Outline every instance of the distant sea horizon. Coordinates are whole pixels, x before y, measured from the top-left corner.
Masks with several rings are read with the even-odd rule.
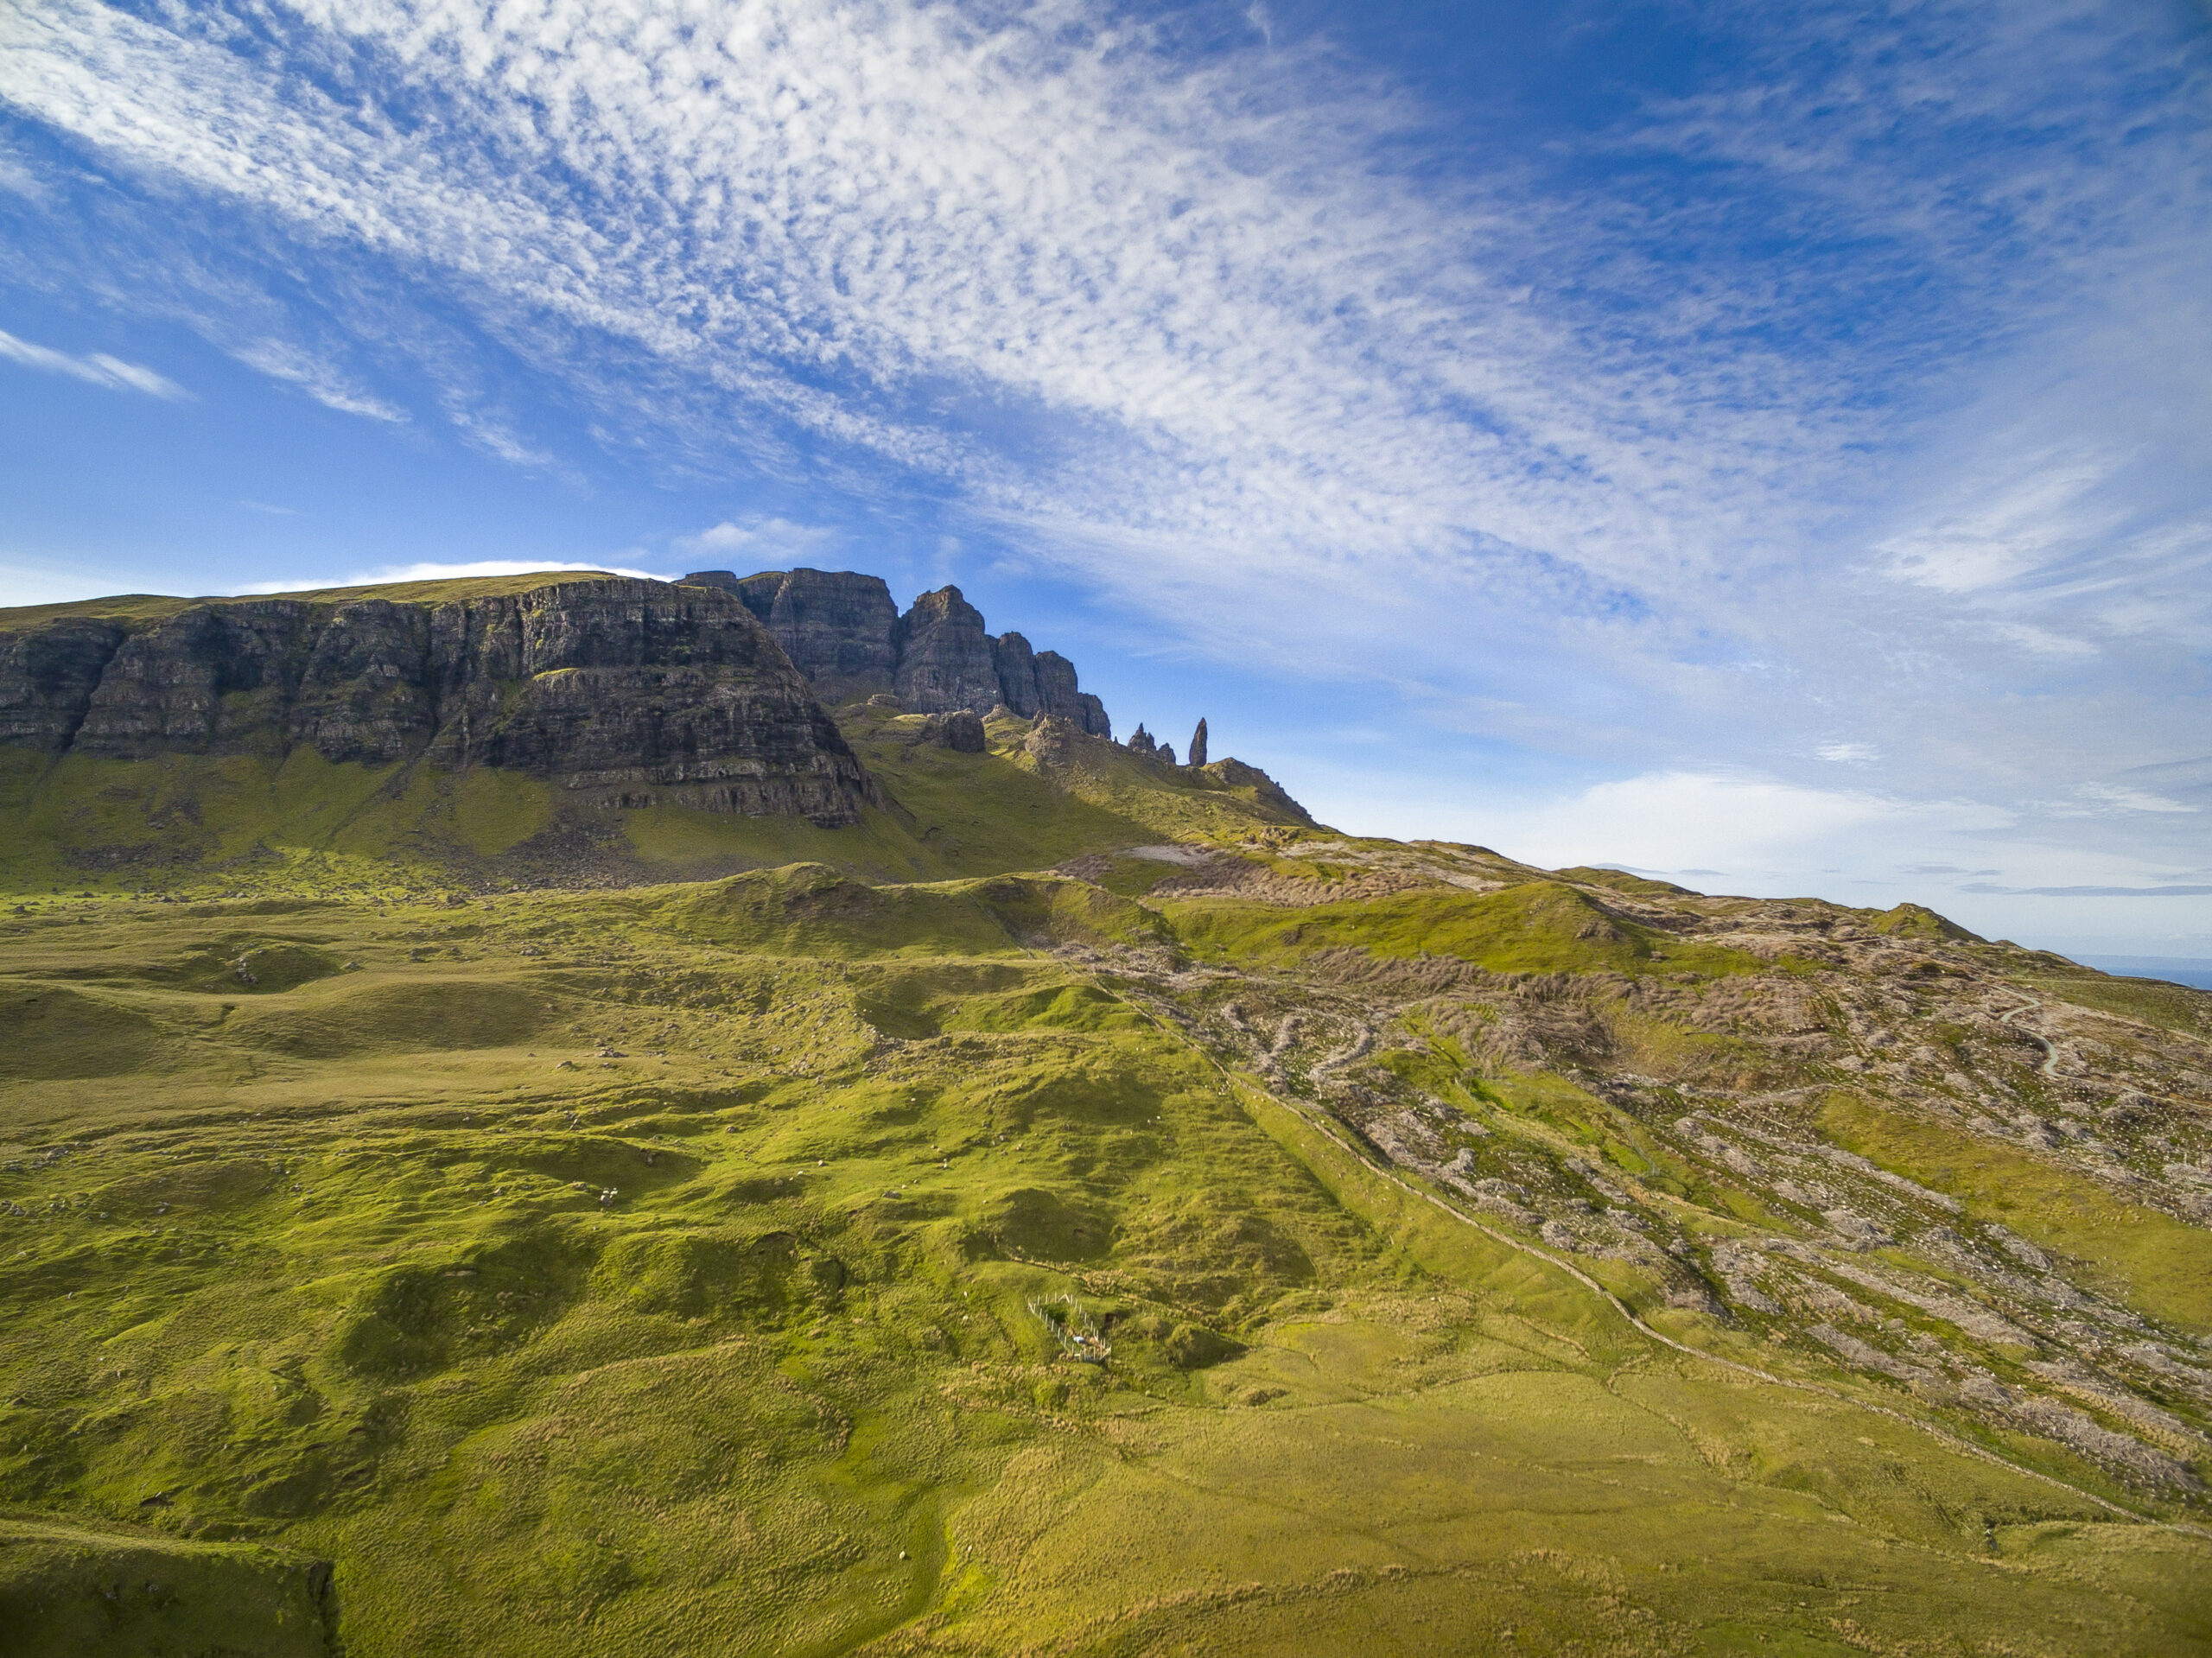
[[[2072,957],[2082,964],[2111,975],[2162,980],[2212,992],[2212,959],[2123,956],[2086,955]]]

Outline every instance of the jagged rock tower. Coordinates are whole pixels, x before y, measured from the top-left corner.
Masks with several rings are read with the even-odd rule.
[[[1194,768],[1207,765],[1208,746],[1207,721],[1202,717],[1198,721],[1190,743],[1187,764]]]
[[[1001,705],[1025,719],[1041,713],[1068,720],[1086,733],[1111,740],[1111,722],[1099,698],[1079,690],[1075,664],[1053,651],[1035,651],[1018,632],[990,637],[982,617],[954,585],[924,594],[902,617],[879,576],[803,569],[738,577],[729,571],[694,572],[683,583],[734,590],[776,638],[823,702],[832,705],[874,694],[894,693],[912,713],[946,714],[963,710],[982,716]]]

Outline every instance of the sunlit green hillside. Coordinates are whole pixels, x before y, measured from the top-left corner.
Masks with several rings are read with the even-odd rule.
[[[1236,900],[1031,876],[873,886],[817,863],[695,885],[454,900],[28,901],[0,933],[1,1130],[0,1612],[13,1654],[898,1652],[2189,1652],[2212,1645],[2196,1504],[1837,1372],[1815,1347],[1666,1302],[1664,1282],[1630,1261],[1578,1258],[1387,1160],[1323,1109],[1315,1082],[1236,1059],[1207,1035],[1232,991],[1256,1015],[1265,963],[1298,948]],[[1417,926],[1403,897],[1375,911],[1376,958],[1515,962],[1601,974],[1648,970],[1650,941],[1628,924],[1585,937],[1584,890],[1538,883],[1442,902]],[[1437,1026],[1421,1085],[1457,1094],[1474,1145],[1548,1134],[1623,1180],[1663,1181],[1662,1151],[1603,1105],[1561,1077],[1484,1064]],[[1677,1181],[1695,1236],[1722,1244],[1736,1223],[1717,1194]],[[953,789],[969,756],[918,758],[907,791]],[[1357,918],[1324,905],[1306,942],[1341,954]],[[1717,948],[1691,960],[1717,984],[1761,964]],[[1061,801],[1062,825],[1116,804]],[[995,810],[1026,797],[1014,766]]]
[[[1599,867],[1541,872],[1477,847],[1339,836],[1239,762],[1175,768],[1052,719],[950,725],[875,697],[822,716],[800,689],[791,766],[832,755],[865,810],[845,826],[674,806],[652,787],[569,786],[556,766],[349,761],[195,703],[205,739],[133,759],[0,746],[0,1650],[9,1658],[418,1658],[422,1655],[1393,1653],[2162,1655],[2212,1649],[2212,996],[2107,977],[1963,931],[1928,910],[1709,897]],[[142,597],[29,618],[123,636],[184,604]],[[16,718],[48,718],[67,630],[16,663]],[[498,582],[385,592],[403,603],[510,594]],[[793,689],[771,651],[724,685]]]
[[[1037,759],[1026,722],[998,721],[986,754],[965,754],[922,741],[923,717],[856,706],[840,711],[848,737],[885,791],[887,805],[851,828],[819,829],[801,818],[750,816],[666,806],[612,812],[577,803],[553,783],[502,768],[443,769],[427,760],[378,765],[329,763],[303,745],[286,753],[172,754],[129,761],[0,746],[0,883],[13,890],[281,893],[304,896],[617,884],[706,878],[802,860],[826,862],[874,880],[905,880],[1039,867],[1147,841],[1237,834],[1300,819],[1255,792],[1231,761],[1201,772],[1151,765],[1107,741],[1070,734],[1067,758]]]

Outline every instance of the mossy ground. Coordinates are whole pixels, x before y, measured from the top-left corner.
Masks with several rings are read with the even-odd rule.
[[[920,741],[922,718],[859,704],[838,711],[845,734],[887,796],[855,825],[829,829],[795,817],[746,817],[665,804],[621,811],[588,805],[546,780],[492,767],[449,772],[430,763],[330,764],[304,744],[286,753],[168,754],[144,760],[106,760],[0,746],[0,891],[60,893],[395,896],[437,891],[694,880],[798,861],[821,861],[869,880],[899,882],[1038,868],[1149,841],[1238,836],[1285,820],[1248,786],[1148,763],[1107,742],[1078,739],[1073,761],[1048,774],[1023,749],[1028,725],[1004,719],[991,726],[989,752],[969,755]]]
[[[1081,881],[994,873],[887,886],[805,863],[703,884],[431,903],[362,895],[196,904],[41,899],[0,926],[0,1612],[15,1651],[441,1653],[1360,1651],[2171,1653],[2212,1649],[2212,1543],[2118,1518],[2084,1495],[1959,1453],[1868,1396],[1792,1391],[1652,1344],[1578,1279],[1441,1211],[1251,1078],[1234,1079],[1116,974],[1119,959],[1294,958],[1307,944],[1635,977],[1675,948],[1546,885],[1306,916],[1300,937],[1224,899],[1148,905]],[[1631,1115],[1548,1073],[1477,1073],[1444,1034],[1392,1051],[1491,1126],[1694,1197],[1694,1172]],[[1002,790],[976,821],[1018,808],[1027,773],[1010,758],[915,751],[894,793]],[[963,842],[978,864],[1132,835],[1104,785],[1059,799],[1026,848]],[[1688,1340],[1738,1354],[1751,1337],[1672,1312],[1615,1262],[1607,1282]],[[1066,1295],[1113,1350],[1101,1366],[1039,1308]],[[1922,1147],[1891,1134],[1866,1149],[1932,1179]],[[1741,964],[1718,949],[1697,967],[1723,981]],[[210,1633],[215,1594],[243,1621]]]

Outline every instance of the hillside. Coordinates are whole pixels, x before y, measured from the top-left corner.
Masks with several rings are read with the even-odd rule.
[[[1047,712],[973,722],[855,696],[823,715],[874,796],[842,825],[655,802],[607,810],[527,768],[191,753],[21,765],[0,864],[0,1614],[11,1654],[1308,1652],[2171,1654],[2212,1648],[2212,994],[2106,976],[1958,929],[1930,912],[1707,896],[1598,868],[1540,871],[1480,848],[1337,835],[1239,761],[1173,767]]]

